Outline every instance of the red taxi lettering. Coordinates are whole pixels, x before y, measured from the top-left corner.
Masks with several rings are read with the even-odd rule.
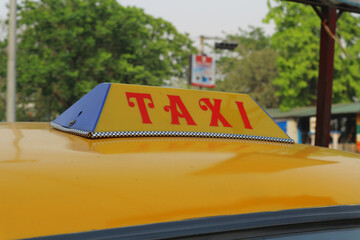
[[[248,129],[253,129],[247,116],[245,109],[243,105],[243,102],[238,102],[236,101],[237,106],[241,115],[242,119],[244,123],[245,128]]]
[[[228,122],[223,116],[220,112],[221,101],[223,100],[219,99],[214,99],[214,104],[211,103],[209,98],[203,98],[199,100],[199,105],[202,110],[206,111],[209,109],[211,110],[212,114],[210,125],[211,126],[219,126],[218,123],[219,120],[223,125],[225,127],[232,127]],[[205,105],[202,105],[202,103],[205,103]]]
[[[186,108],[184,104],[179,96],[171,95],[167,95],[169,99],[170,103],[170,105],[164,107],[164,110],[167,112],[171,111],[171,120],[172,118],[171,124],[180,124],[179,119],[180,118],[185,118],[185,121],[186,119],[188,125],[197,125],[194,121],[190,114]],[[178,110],[179,107],[180,113]]]
[[[151,100],[150,101],[150,103],[148,103],[148,107],[150,108],[154,108],[154,104],[152,98],[150,94],[138,93],[126,92],[127,100],[130,107],[135,107],[135,103],[133,102],[131,102],[131,98],[135,98],[139,108],[142,119],[142,123],[150,124],[152,123],[149,116],[145,103],[145,99]]]

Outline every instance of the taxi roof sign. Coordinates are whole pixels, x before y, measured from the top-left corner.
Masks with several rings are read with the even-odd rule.
[[[96,87],[74,104],[51,123],[50,125],[59,130],[91,138],[141,136],[176,136],[209,137],[262,140],[266,141],[292,143],[294,142],[249,95],[243,94],[201,91],[132,85],[113,83],[103,83]]]

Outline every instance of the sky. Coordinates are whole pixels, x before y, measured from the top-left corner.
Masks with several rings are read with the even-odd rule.
[[[268,11],[267,2],[266,0],[253,0],[249,1],[241,0],[118,0],[123,5],[136,6],[144,9],[146,13],[150,14],[156,17],[160,17],[174,24],[181,33],[188,32],[192,38],[199,37],[200,35],[211,36],[224,36],[223,32],[230,33],[237,33],[239,27],[246,29],[249,25],[260,26],[264,27],[267,33],[273,33],[274,25],[272,24],[263,24],[262,20],[266,15]]]
[[[118,0],[119,3],[126,6],[136,6],[144,9],[145,13],[149,14],[155,17],[160,17],[172,23],[180,33],[189,33],[192,40],[194,40],[197,47],[198,47],[200,35],[212,37],[223,37],[227,34],[232,33],[237,33],[239,28],[246,29],[251,25],[264,28],[267,34],[272,34],[274,31],[274,23],[263,24],[262,20],[266,15],[268,11],[267,0],[253,0],[249,1],[241,0]],[[11,0],[0,0],[0,18],[5,19],[9,10],[5,6]],[[17,0],[18,4],[22,0]]]

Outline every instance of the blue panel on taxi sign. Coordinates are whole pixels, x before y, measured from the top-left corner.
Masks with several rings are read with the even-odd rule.
[[[105,101],[111,84],[109,83],[104,83],[97,86],[91,91],[84,96],[63,113],[57,118],[53,122],[65,128],[73,129],[77,129],[82,131],[93,132],[95,129],[97,122],[102,110]]]

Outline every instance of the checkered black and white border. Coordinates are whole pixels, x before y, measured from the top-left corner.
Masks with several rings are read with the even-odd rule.
[[[294,140],[290,139],[259,136],[245,135],[237,134],[219,133],[197,132],[172,131],[126,131],[104,132],[89,132],[73,129],[63,127],[58,124],[51,122],[50,125],[55,128],[59,130],[89,138],[100,138],[123,137],[141,137],[145,136],[156,137],[164,136],[164,137],[168,136],[175,137],[195,137],[218,138],[238,139],[247,140],[251,140],[271,142],[288,143],[293,144]]]

